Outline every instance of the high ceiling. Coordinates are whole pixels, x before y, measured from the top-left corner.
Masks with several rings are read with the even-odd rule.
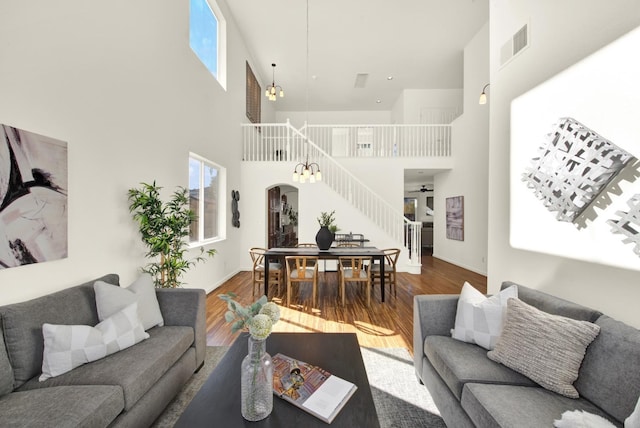
[[[276,63],[274,83],[283,87],[286,96],[276,101],[276,110],[293,111],[390,110],[403,89],[440,89],[461,88],[463,80],[463,48],[488,19],[488,0],[227,0],[232,16],[226,18],[235,20],[255,61],[252,65],[263,89],[272,82],[272,63]],[[368,73],[365,88],[354,88],[357,73]]]

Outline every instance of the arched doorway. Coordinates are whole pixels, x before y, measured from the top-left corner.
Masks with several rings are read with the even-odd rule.
[[[288,185],[278,185],[267,189],[268,195],[267,227],[268,245],[269,248],[278,247],[293,247],[297,245],[298,241],[298,188]]]

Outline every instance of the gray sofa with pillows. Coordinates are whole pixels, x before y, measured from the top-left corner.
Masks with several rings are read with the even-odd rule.
[[[522,286],[517,286],[517,299],[509,298],[505,313],[502,332],[491,352],[471,341],[453,339],[452,332],[457,321],[458,295],[422,295],[414,297],[414,364],[417,378],[426,385],[448,427],[518,427],[553,427],[565,414],[597,416],[608,420],[613,426],[638,427],[638,401],[640,394],[640,331],[592,309]],[[587,346],[582,355],[565,355],[554,360],[557,350],[547,343],[556,341],[543,336],[536,337],[540,328],[535,321],[525,318],[517,320],[519,308],[527,307],[526,313],[548,318],[551,323],[567,321],[565,317],[579,322],[568,321],[572,326],[559,328],[559,346],[581,336],[585,332],[575,332],[571,328],[587,329],[587,335],[597,332],[596,339],[588,338],[582,343]],[[564,364],[576,364],[577,379],[567,388],[576,390],[578,398],[572,398],[551,390],[555,385],[547,386],[545,377]],[[504,360],[507,365],[497,362],[499,353],[513,354],[513,349],[521,349],[518,341],[539,343],[518,357],[523,361]],[[501,288],[501,293],[515,284],[506,281]],[[537,360],[547,360],[550,354],[552,368]],[[538,374],[528,371],[532,368],[543,372]],[[557,426],[594,426],[588,424]],[[552,375],[550,381],[555,381],[556,376]]]
[[[143,427],[151,425],[195,371],[203,365],[206,344],[205,329],[205,291],[195,289],[147,289],[153,284],[144,285],[142,294],[135,295],[128,287],[119,287],[119,275],[110,274],[92,281],[28,301],[0,307],[0,328],[3,338],[0,342],[0,427]],[[126,318],[124,309],[113,315],[98,313],[117,309],[120,297],[135,296],[127,309],[135,308],[141,316],[132,321]],[[142,327],[145,322],[143,311],[154,311],[162,317]],[[105,302],[97,305],[95,284],[100,281]],[[63,351],[78,345],[85,346],[85,350]],[[152,300],[154,307],[143,309]]]

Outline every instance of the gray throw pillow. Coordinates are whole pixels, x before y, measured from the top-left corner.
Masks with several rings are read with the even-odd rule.
[[[164,323],[162,315],[156,295],[152,277],[147,274],[143,274],[135,281],[130,286],[125,288],[109,284],[102,281],[96,281],[94,284],[97,311],[99,320],[101,321],[120,311],[125,307],[133,303],[138,303],[138,314],[143,325],[145,331],[155,326],[162,326]]]
[[[573,385],[576,379],[587,348],[599,333],[600,327],[595,324],[546,313],[515,298],[510,298],[507,304],[507,311],[502,333],[494,349],[487,354],[490,359],[500,363],[528,377],[546,389],[571,398],[578,398],[579,394]]]

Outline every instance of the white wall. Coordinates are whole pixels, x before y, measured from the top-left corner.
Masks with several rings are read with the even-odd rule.
[[[309,125],[337,125],[352,124],[356,125],[365,124],[390,124],[390,111],[314,111],[310,112],[290,111],[278,111],[275,116],[278,123],[284,123],[289,119],[292,125],[298,129],[302,127],[306,121]]]
[[[464,113],[452,123],[452,137],[455,165],[453,170],[434,175],[435,198],[434,203],[434,256],[479,273],[486,274],[487,270],[486,260],[487,254],[488,189],[489,111],[487,106],[478,105],[478,98],[482,88],[489,79],[488,51],[489,47],[489,27],[486,23],[464,49]],[[445,199],[454,196],[464,196],[464,241],[446,239]]]
[[[214,79],[189,48],[188,2],[163,2],[160,8],[154,0],[118,0],[108,1],[60,0],[56,1],[4,2],[0,8],[0,55],[3,59],[0,69],[0,122],[68,142],[69,194],[69,255],[66,259],[15,268],[0,270],[0,304],[23,300],[64,288],[109,272],[119,273],[124,285],[133,281],[146,260],[137,229],[128,211],[127,190],[143,182],[157,181],[170,194],[176,186],[188,185],[188,152],[193,151],[227,168],[228,191],[240,188],[240,122],[245,122],[245,64],[247,51],[223,0],[219,3],[228,20],[228,75],[226,92]],[[227,239],[212,246],[219,251],[215,259],[199,265],[186,276],[187,286],[211,289],[239,269],[239,245],[241,230],[231,227],[231,216],[227,215]]]
[[[489,292],[496,292],[503,280],[510,280],[566,298],[600,310],[615,318],[640,328],[640,313],[636,310],[639,299],[638,272],[528,251],[513,249],[509,244],[509,213],[510,109],[511,101],[629,31],[640,25],[640,3],[634,0],[611,0],[606,2],[595,0],[568,0],[561,2],[546,0],[535,2],[524,0],[492,0],[490,7],[491,44],[490,53],[491,86],[489,91],[490,123],[489,196]],[[503,68],[499,68],[499,54],[502,44],[526,22],[530,27],[530,46]],[[604,115],[616,112],[602,110]]]
[[[455,110],[462,114],[463,108],[463,88],[457,88],[455,89],[407,89],[403,91],[404,113],[401,124],[435,123],[428,120],[429,111],[450,110]],[[436,124],[442,121],[435,121]]]

